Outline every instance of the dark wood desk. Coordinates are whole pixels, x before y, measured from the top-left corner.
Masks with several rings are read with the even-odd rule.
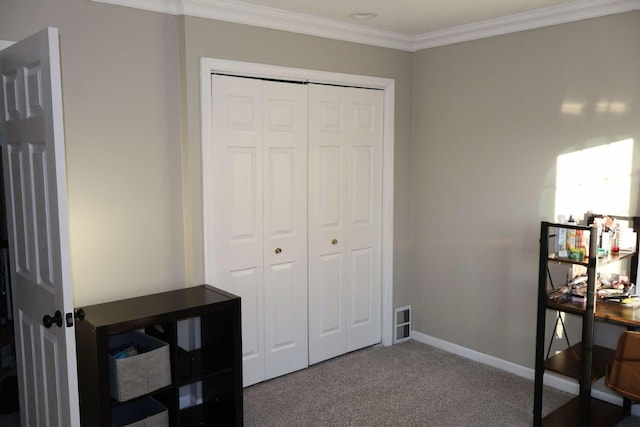
[[[640,307],[633,308],[620,305],[615,303],[597,300],[595,306],[595,321],[611,323],[626,327],[634,330],[640,328]],[[555,310],[583,316],[585,311],[585,304],[577,302],[570,301],[559,304],[548,299],[547,304],[547,308]]]
[[[610,323],[625,327],[632,330],[640,328],[640,307],[634,308],[626,307],[610,302],[596,301],[595,308],[595,321]],[[557,373],[580,380],[583,367],[582,360],[583,351],[581,342],[543,361],[545,370]],[[620,421],[630,409],[630,402],[625,399],[622,412],[613,405],[592,398],[591,403],[594,407],[592,413],[591,426],[609,426]],[[565,405],[544,418],[544,426],[575,426],[577,421],[575,414],[580,412],[579,395]],[[611,366],[616,351],[605,347],[594,345],[592,351],[592,360],[591,379],[595,381],[605,376],[607,368]],[[559,304],[547,299],[547,308],[582,316],[585,312],[585,304],[572,301]]]

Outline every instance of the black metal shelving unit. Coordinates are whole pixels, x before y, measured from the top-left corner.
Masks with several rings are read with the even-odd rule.
[[[535,369],[534,402],[534,426],[613,426],[630,413],[630,404],[626,399],[622,408],[592,397],[592,383],[605,375],[606,367],[612,363],[614,350],[594,345],[594,326],[597,321],[614,323],[634,330],[640,327],[640,317],[634,314],[634,309],[610,303],[597,301],[596,280],[598,269],[605,265],[626,260],[630,261],[630,282],[637,283],[638,252],[613,254],[599,259],[597,254],[598,244],[597,227],[542,222],[540,229],[540,242]],[[584,302],[569,300],[560,303],[548,298],[548,263],[556,263],[584,266],[588,276]],[[581,342],[568,348],[549,358],[545,352],[546,310],[570,313],[581,317],[582,329]],[[580,394],[542,419],[543,381],[545,371],[553,372],[578,380]],[[549,245],[558,229],[578,229],[590,234],[589,247],[589,256],[582,260],[555,257]],[[615,217],[621,220],[629,221],[636,232],[640,235],[640,217]],[[602,215],[588,215],[587,222],[592,223],[594,218]]]

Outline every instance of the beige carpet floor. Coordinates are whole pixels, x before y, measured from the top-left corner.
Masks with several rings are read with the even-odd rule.
[[[410,341],[389,347],[374,347],[354,352],[288,375],[249,387],[244,390],[244,414],[246,426],[455,426],[528,427],[532,425],[533,381],[472,361],[415,341]],[[571,395],[545,386],[542,413],[548,413],[572,397]],[[639,426],[637,417],[625,420],[624,427]]]
[[[261,383],[244,389],[244,414],[246,426],[396,426],[473,427],[478,426],[505,427],[532,426],[533,382],[525,379],[414,341],[409,341],[389,347],[372,347],[345,355],[292,374]],[[545,386],[543,409],[545,415],[572,397],[568,394]],[[19,416],[15,414],[0,415],[0,427],[20,427]],[[640,417],[629,417],[616,427],[640,427]]]

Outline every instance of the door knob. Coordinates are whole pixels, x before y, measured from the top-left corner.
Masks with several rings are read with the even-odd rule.
[[[331,243],[333,244],[331,245],[336,245],[338,242],[338,240],[334,238],[335,239],[332,239]]]
[[[277,254],[280,254],[282,252],[281,248],[276,248],[274,252]]]
[[[56,311],[53,317],[46,315],[43,318],[43,323],[46,328],[50,328],[55,323],[58,327],[62,327],[62,314],[59,310],[57,311]]]

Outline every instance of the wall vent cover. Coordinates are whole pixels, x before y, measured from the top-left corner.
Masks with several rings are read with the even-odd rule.
[[[401,307],[395,309],[394,322],[394,344],[405,341],[411,339],[411,307],[410,305]]]

